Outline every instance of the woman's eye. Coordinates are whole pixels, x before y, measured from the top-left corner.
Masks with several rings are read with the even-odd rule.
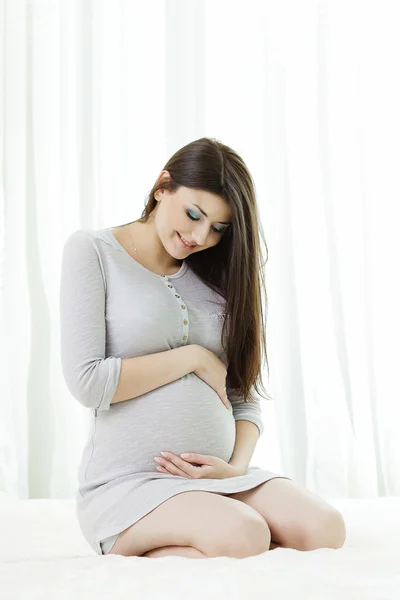
[[[187,216],[192,220],[197,221],[200,219],[195,217],[194,217],[190,211],[186,211]],[[217,233],[222,233],[224,232],[224,228],[219,229],[212,227],[212,230]]]
[[[196,221],[200,219],[197,218],[192,216],[193,215],[189,212],[191,211],[186,211],[187,216],[191,219]]]

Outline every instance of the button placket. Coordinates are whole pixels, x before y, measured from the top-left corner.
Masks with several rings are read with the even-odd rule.
[[[162,277],[166,285],[170,290],[179,306],[180,310],[182,314],[182,329],[181,342],[183,345],[187,342],[189,330],[189,323],[187,307],[184,303],[183,300],[169,280],[168,276],[164,275]]]

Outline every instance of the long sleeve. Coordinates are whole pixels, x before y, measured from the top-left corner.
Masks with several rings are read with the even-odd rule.
[[[262,421],[261,414],[260,400],[257,397],[257,403],[245,403],[242,397],[234,392],[227,385],[227,395],[232,405],[234,420],[247,420],[256,424],[260,432],[259,437],[264,433],[264,426]]]
[[[100,410],[108,410],[117,387],[121,368],[121,358],[113,357],[105,357],[106,337],[105,308],[105,282],[100,254],[96,246],[94,238],[85,230],[77,230],[68,237],[63,248],[60,285],[60,324],[61,362],[64,379],[71,394],[85,407]]]

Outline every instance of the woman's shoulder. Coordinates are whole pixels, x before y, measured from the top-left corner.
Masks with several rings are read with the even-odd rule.
[[[105,257],[107,247],[109,247],[110,243],[104,230],[97,230],[90,228],[81,228],[70,233],[65,239],[62,252],[65,263],[72,265],[75,262],[79,263],[80,267],[95,265],[100,261],[100,264]]]
[[[84,244],[86,241],[86,244],[95,238],[95,231],[87,228],[83,228],[73,231],[67,235],[64,241],[64,247],[67,248],[73,245],[80,244]]]
[[[110,236],[108,228],[104,229],[82,228],[70,233],[66,238],[64,244],[65,251],[66,250],[71,247],[85,249],[100,247],[105,242],[107,246],[113,245],[113,236]]]

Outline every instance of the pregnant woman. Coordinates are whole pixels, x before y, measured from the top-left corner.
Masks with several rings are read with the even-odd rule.
[[[260,373],[264,326],[261,313],[262,271],[257,207],[252,179],[242,159],[232,149],[213,139],[201,138],[180,149],[168,161],[152,189],[140,220],[99,230],[79,229],[68,236],[63,249],[60,291],[61,353],[63,376],[73,397],[91,412],[91,426],[78,471],[77,515],[82,534],[96,553],[154,557],[169,555],[193,557],[231,556],[240,557],[256,555],[278,545],[295,548],[340,547],[344,540],[344,524],[340,513],[321,498],[295,484],[290,478],[249,464],[259,435],[263,433],[259,399],[255,392]]]

